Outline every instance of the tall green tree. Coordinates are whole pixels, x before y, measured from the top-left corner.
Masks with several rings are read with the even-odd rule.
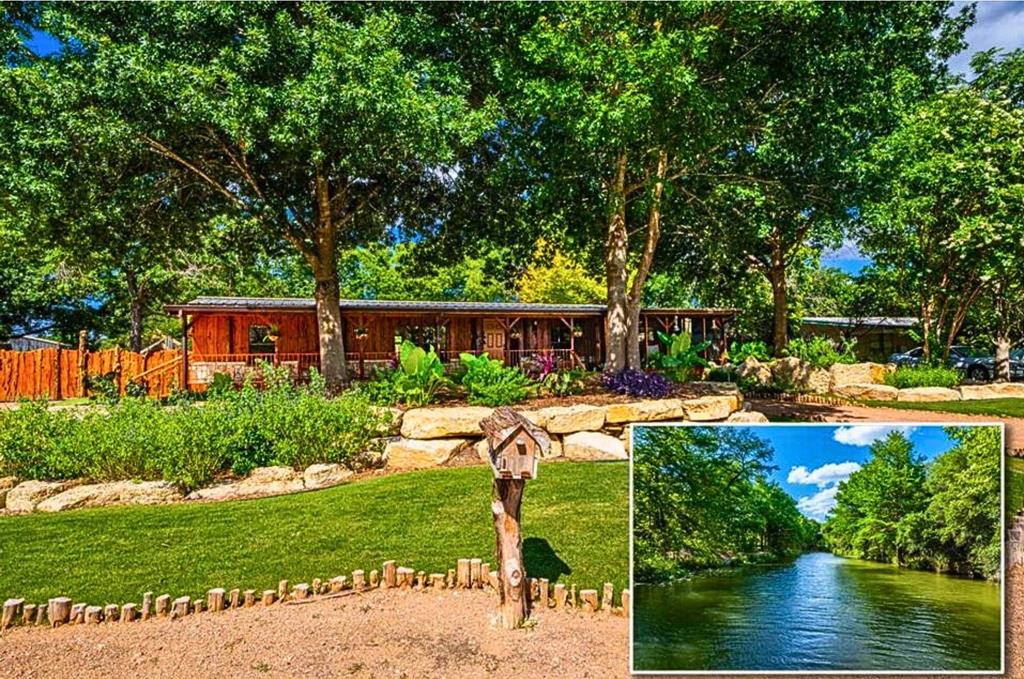
[[[684,427],[684,428],[644,428],[634,445],[634,550],[637,572],[646,577],[664,575],[680,565],[719,565],[724,556],[759,550],[773,536],[786,531],[787,519],[767,515],[778,509],[779,497],[765,478],[771,470],[772,447],[749,430],[740,428]],[[783,515],[796,508],[789,497],[789,508],[784,508]]]
[[[876,188],[863,200],[862,246],[879,267],[886,268],[916,302],[921,321],[925,356],[945,358],[971,311],[985,295],[993,295],[997,319],[996,346],[1006,367],[1016,301],[1011,301],[1024,249],[1024,110],[965,87],[958,87],[934,96],[904,116],[897,130],[873,146],[865,168]]]
[[[925,515],[936,543],[930,556],[940,569],[989,576],[998,572],[1001,564],[1001,532],[1000,489],[1002,438],[998,427],[948,427],[947,432],[957,443],[952,449],[939,457],[929,469],[927,483],[930,499]]]
[[[788,342],[791,294],[788,278],[810,253],[813,260],[823,249],[839,246],[852,224],[859,193],[857,160],[875,139],[886,134],[899,121],[899,113],[941,85],[945,58],[962,47],[962,33],[974,16],[970,7],[954,17],[947,15],[948,3],[899,4],[823,3],[785,31],[785,46],[764,59],[755,91],[735,104],[743,113],[743,135],[700,176],[684,202],[699,214],[679,224],[675,236],[697,244],[709,266],[747,266],[770,282],[773,300],[772,341],[778,351]]]
[[[807,5],[565,3],[546,6],[503,63],[504,85],[514,117],[508,131],[516,162],[532,164],[535,183],[528,199],[547,205],[573,206],[564,230],[603,240],[608,312],[606,368],[615,371],[627,366],[640,367],[638,315],[644,284],[652,268],[662,231],[663,203],[714,156],[728,153],[736,138],[734,127],[738,102],[754,96],[764,59],[785,49],[784,29],[816,10]]]
[[[900,527],[911,517],[925,510],[928,500],[925,490],[925,464],[905,434],[893,431],[870,447],[870,461],[838,486],[835,508],[822,529],[830,548],[835,552],[843,555],[904,565],[908,556],[907,544],[901,537]]]
[[[475,139],[493,122],[489,113],[470,107],[468,88],[457,67],[434,48],[440,20],[414,6],[391,7],[360,4],[180,4],[142,3],[111,5],[89,4],[44,5],[38,25],[67,45],[62,60],[74,60],[94,96],[92,105],[112,114],[183,183],[200,182],[218,199],[220,212],[259,224],[266,233],[290,243],[303,257],[312,271],[320,337],[321,368],[330,388],[337,388],[346,378],[337,271],[339,244],[358,244],[377,239],[400,220],[404,196],[415,195],[425,185],[442,181],[458,147]]]

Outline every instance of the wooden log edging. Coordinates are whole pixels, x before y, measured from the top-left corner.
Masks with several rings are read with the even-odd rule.
[[[312,584],[302,583],[289,587],[289,580],[280,580],[277,590],[234,589],[212,588],[200,596],[183,595],[175,598],[166,593],[156,596],[150,591],[143,593],[141,602],[107,603],[103,606],[74,601],[66,596],[55,597],[41,604],[26,603],[22,598],[7,599],[3,604],[0,620],[0,633],[15,626],[42,626],[48,621],[50,626],[117,623],[127,624],[162,618],[176,620],[207,613],[221,613],[235,609],[277,605],[304,605],[320,600],[391,590],[400,592],[449,592],[457,594],[465,590],[480,589],[498,594],[497,571],[481,558],[462,558],[445,572],[428,573],[390,560],[383,563],[380,571],[373,569],[368,580],[364,570],[358,569],[347,575],[338,575],[328,579],[314,578]],[[581,602],[577,603],[577,587],[575,583],[569,588],[563,583],[551,584],[547,578],[530,578],[527,589],[531,613],[541,610],[575,611],[590,614],[600,611],[610,615],[629,615],[630,589],[620,591],[621,606],[614,606],[614,585],[605,582],[601,589],[580,589]]]

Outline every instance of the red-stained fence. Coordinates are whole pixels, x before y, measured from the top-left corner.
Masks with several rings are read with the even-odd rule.
[[[130,383],[137,382],[145,385],[150,396],[163,397],[168,396],[181,380],[181,350],[164,350],[143,354],[117,349],[81,353],[77,350],[63,349],[43,349],[29,352],[0,351],[0,401],[13,401],[23,398],[47,398],[54,400],[79,397],[86,394],[83,388],[83,376],[111,376],[123,394]]]

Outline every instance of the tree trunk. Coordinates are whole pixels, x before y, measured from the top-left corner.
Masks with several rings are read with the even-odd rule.
[[[641,358],[640,349],[639,331],[640,325],[640,313],[641,305],[638,299],[635,303],[631,301],[627,303],[627,332],[626,336],[627,358],[627,363],[628,367],[639,370],[643,369]]]
[[[347,369],[345,361],[339,286],[336,269],[329,272],[323,271],[315,272],[315,296],[319,337],[320,367],[328,393],[339,393],[347,381]]]
[[[1009,337],[1001,333],[995,338],[995,377],[996,381],[1005,381],[1007,382],[1011,380],[1010,360],[1010,353],[1011,341]]]
[[[330,191],[326,176],[317,173],[315,187],[317,202],[317,219],[312,249],[305,253],[313,271],[315,282],[314,294],[316,305],[319,340],[320,368],[328,394],[336,394],[343,389],[347,380],[347,369],[345,358],[343,325],[340,307],[340,290],[337,268],[337,258],[336,225],[333,220],[330,205]]]
[[[126,286],[129,297],[130,329],[129,340],[129,349],[134,352],[138,352],[142,349],[143,317],[143,302],[142,295],[135,272],[128,268],[125,273]]]
[[[517,629],[525,621],[529,610],[526,575],[523,562],[520,522],[520,510],[525,481],[521,479],[495,479],[493,483],[492,511],[496,534],[496,539],[501,621],[504,629]]]
[[[773,309],[773,343],[775,354],[779,355],[788,343],[788,301],[786,275],[784,264],[775,262],[769,272],[769,279],[772,287]]]
[[[621,151],[617,162],[615,179],[610,191],[608,233],[606,261],[607,295],[607,331],[605,372],[619,372],[627,366],[626,346],[629,322],[626,288],[627,278],[628,235],[626,221],[626,207],[625,184],[627,164],[627,154]]]
[[[627,302],[627,366],[636,369],[642,369],[639,336],[640,314],[643,286],[650,271],[661,232],[660,207],[668,164],[668,153],[660,150],[654,176],[656,180],[652,189],[651,200],[648,210],[647,226],[643,254],[632,282]]]

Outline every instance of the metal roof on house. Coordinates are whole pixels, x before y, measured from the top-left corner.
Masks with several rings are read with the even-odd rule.
[[[861,317],[847,317],[828,316],[824,317],[806,317],[802,319],[804,324],[812,325],[853,328],[881,328],[904,329],[910,328],[918,324],[919,320],[915,317],[883,317],[879,316]]]
[[[442,313],[468,314],[472,313],[497,314],[535,314],[584,315],[599,316],[605,312],[607,306],[600,304],[547,304],[484,302],[399,300],[366,300],[344,299],[339,302],[342,310],[355,311]],[[165,311],[170,314],[220,311],[227,312],[303,312],[315,311],[315,300],[307,298],[219,297],[203,296],[184,304],[165,305]],[[680,314],[729,316],[738,313],[735,309],[663,309],[645,308],[644,313]]]

